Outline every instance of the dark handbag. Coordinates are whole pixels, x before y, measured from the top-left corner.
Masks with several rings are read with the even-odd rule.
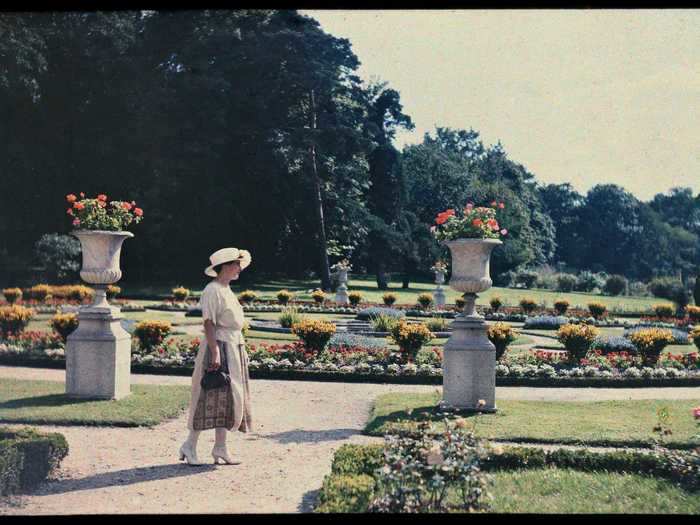
[[[230,384],[231,381],[226,360],[226,343],[217,340],[220,349],[221,361],[221,365],[217,370],[211,371],[205,371],[200,382],[202,389],[207,390],[225,387]],[[210,361],[210,351],[207,345],[207,369]]]

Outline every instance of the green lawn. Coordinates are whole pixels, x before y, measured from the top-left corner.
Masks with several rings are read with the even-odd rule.
[[[528,470],[500,471],[493,473],[494,484],[490,490],[493,497],[490,511],[498,513],[579,514],[599,513],[630,514],[700,514],[700,497],[675,486],[671,482],[643,475],[601,472],[594,473],[555,468]]]
[[[110,426],[154,426],[167,419],[179,416],[188,405],[191,391],[189,386],[151,385],[131,385],[131,395],[119,400],[82,400],[68,398],[65,394],[65,384],[61,382],[0,379],[0,422],[7,423],[89,425]]]
[[[652,429],[657,422],[657,409],[668,407],[673,434],[666,440],[671,446],[688,447],[698,430],[691,413],[692,409],[700,404],[700,392],[696,400],[638,400],[587,402],[554,402],[505,400],[497,401],[497,413],[469,417],[470,423],[475,425],[475,433],[482,437],[507,441],[615,446],[648,446],[652,437]],[[385,394],[376,399],[364,433],[380,436],[390,429],[398,426],[412,428],[416,421],[428,418],[441,427],[441,421],[433,412],[440,399],[440,392],[437,388],[434,393],[420,394]]]

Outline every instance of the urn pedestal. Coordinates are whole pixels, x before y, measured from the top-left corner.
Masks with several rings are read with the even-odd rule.
[[[347,270],[338,270],[338,280],[339,284],[336,290],[335,302],[339,304],[349,304],[348,290],[347,285]]]
[[[450,249],[452,256],[452,276],[449,284],[454,290],[464,293],[465,305],[464,310],[451,325],[452,333],[444,347],[443,358],[443,398],[440,404],[443,410],[457,410],[463,412],[496,412],[495,395],[495,347],[487,338],[487,328],[484,318],[477,313],[475,306],[477,294],[488,289],[492,284],[489,274],[490,255],[493,248],[503,243],[496,239],[457,239],[445,243]]]
[[[441,271],[437,271],[435,272],[437,288],[433,292],[433,296],[435,307],[439,309],[440,308],[445,306],[446,302],[446,298],[444,290],[441,285],[445,282],[445,273]]]
[[[121,310],[106,301],[106,285],[117,283],[122,274],[118,264],[123,240],[134,236],[128,232],[96,231],[83,230],[71,233],[81,241],[83,262],[80,274],[83,281],[94,286],[95,292],[93,303],[78,310],[79,327],[68,336],[66,343],[66,393],[69,397],[99,399],[119,399],[130,395],[131,335],[121,327]]]

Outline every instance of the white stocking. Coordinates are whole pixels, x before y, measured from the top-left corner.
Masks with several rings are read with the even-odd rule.
[[[226,449],[226,437],[227,431],[225,428],[217,427],[215,430],[215,447]]]
[[[191,449],[196,451],[198,439],[201,432],[202,431],[194,430],[190,430],[189,435],[186,442],[190,444],[191,448]]]

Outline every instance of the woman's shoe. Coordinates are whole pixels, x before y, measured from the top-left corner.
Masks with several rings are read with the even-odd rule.
[[[241,464],[241,461],[235,460],[230,457],[225,447],[217,447],[215,446],[212,451],[212,456],[214,460],[214,464],[218,464],[218,460],[221,459],[226,464],[233,465],[237,465]]]
[[[191,445],[187,441],[180,447],[179,454],[179,459],[184,460],[190,465],[203,465],[203,463],[198,460],[196,455],[196,451],[192,449]]]

